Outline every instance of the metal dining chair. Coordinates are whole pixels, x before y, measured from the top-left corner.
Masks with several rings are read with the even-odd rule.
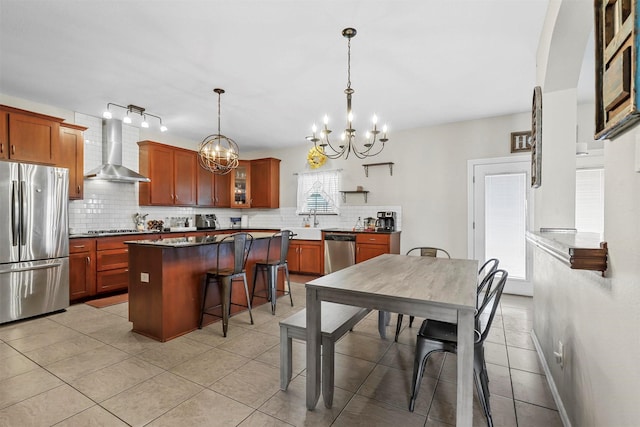
[[[414,247],[407,252],[406,255],[414,255],[416,254],[421,256],[438,257],[438,255],[445,256],[450,259],[451,258],[449,254],[446,250],[440,248],[434,247]],[[403,318],[403,314],[398,314],[396,330],[395,337],[394,341],[397,342],[401,329]],[[412,327],[415,317],[410,315],[410,320],[409,327]]]
[[[203,320],[205,314],[222,318],[223,328],[223,336],[227,337],[228,323],[231,305],[235,305],[248,308],[251,324],[254,325],[251,309],[251,303],[249,295],[246,274],[246,264],[253,242],[253,236],[245,231],[228,235],[221,239],[217,245],[216,268],[211,270],[207,271],[203,287],[203,296],[200,313],[199,328],[202,328]],[[233,303],[231,297],[233,280],[243,280],[247,304],[246,306],[241,304]],[[207,307],[207,297],[212,284],[218,284],[220,292],[220,304]],[[228,261],[229,251],[233,256],[232,266],[228,266]],[[221,308],[221,316],[212,311],[218,308]],[[230,251],[226,250],[230,247]]]
[[[253,288],[252,287],[251,301],[253,304],[253,299],[256,294],[256,282],[259,271],[267,272],[267,283],[265,291],[267,300],[270,301],[273,315],[275,316],[277,295],[277,275],[279,270],[283,269],[285,273],[285,277],[288,290],[284,289],[284,295],[289,295],[291,304],[293,306],[287,258],[290,240],[294,236],[291,230],[283,230],[272,235],[269,241],[267,249],[266,259],[255,263],[254,269]],[[275,247],[275,243],[279,238],[280,246],[279,254],[276,255]]]
[[[486,417],[489,426],[493,427],[490,405],[489,380],[486,367],[483,344],[488,335],[507,280],[508,274],[505,270],[495,270],[486,276],[486,280],[483,280],[483,285],[478,292],[483,295],[482,302],[475,315],[476,319],[474,350],[474,380],[479,400]],[[435,351],[442,351],[457,353],[457,324],[427,319],[422,324],[417,336],[412,385],[409,410],[413,412],[425,367],[428,357]],[[480,322],[480,317],[486,318],[486,321]]]

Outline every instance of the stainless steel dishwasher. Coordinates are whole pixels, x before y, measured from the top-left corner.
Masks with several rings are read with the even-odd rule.
[[[324,273],[328,274],[355,264],[356,234],[338,233],[325,233],[324,238]]]

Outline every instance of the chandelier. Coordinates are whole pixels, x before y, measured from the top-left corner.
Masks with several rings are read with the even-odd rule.
[[[344,156],[346,160],[352,151],[356,157],[361,159],[379,154],[384,149],[384,143],[388,141],[387,134],[387,125],[383,126],[382,131],[377,128],[378,117],[374,114],[372,120],[372,128],[365,133],[364,138],[363,148],[359,149],[355,143],[356,135],[356,131],[353,126],[352,96],[355,91],[351,87],[351,82],[350,75],[351,67],[350,63],[351,57],[351,40],[358,32],[353,28],[345,28],[342,32],[343,37],[347,38],[348,42],[348,60],[347,87],[344,92],[347,99],[347,125],[338,142],[334,141],[332,145],[329,137],[332,131],[328,127],[328,116],[324,115],[324,123],[323,128],[319,132],[315,124],[312,127],[312,135],[305,138],[313,143],[316,149],[323,152],[325,156],[331,159],[336,159]]]
[[[124,124],[131,124],[132,120],[129,114],[132,113],[138,114],[141,116],[142,120],[140,124],[141,128],[149,128],[149,124],[147,120],[147,116],[153,117],[159,120],[160,124],[160,132],[167,132],[167,127],[163,125],[162,118],[156,115],[146,112],[145,108],[131,104],[126,107],[118,104],[112,103],[108,103],[106,109],[103,113],[103,118],[107,119],[111,119],[113,116],[111,110],[111,106],[122,108],[127,110],[125,115],[122,120]]]
[[[200,144],[198,157],[201,166],[215,174],[224,175],[237,168],[239,160],[239,152],[237,144],[231,139],[225,136],[220,133],[220,95],[226,92],[222,89],[217,88],[213,91],[218,94],[218,130],[217,134],[207,136]]]

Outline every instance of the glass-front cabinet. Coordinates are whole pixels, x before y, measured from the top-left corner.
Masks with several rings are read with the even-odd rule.
[[[231,188],[233,195],[231,207],[234,208],[248,208],[251,206],[250,193],[250,176],[251,170],[249,161],[240,161],[238,166],[232,173]]]

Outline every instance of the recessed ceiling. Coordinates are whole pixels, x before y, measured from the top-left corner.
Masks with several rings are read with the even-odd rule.
[[[100,117],[108,102],[144,106],[148,112],[161,116],[172,136],[196,143],[217,130],[217,97],[212,90],[217,87],[227,90],[222,97],[221,132],[237,141],[242,151],[305,144],[312,124],[328,114],[335,131],[343,127],[346,107],[344,92],[347,81],[347,42],[341,35],[342,28],[353,27],[359,32],[352,42],[351,78],[354,95],[355,127],[363,130],[374,113],[394,131],[456,121],[529,111],[536,72],[536,52],[548,2],[544,0],[332,1],[299,0],[295,1],[146,1],[0,0],[0,93]],[[587,51],[580,93],[581,98],[593,97],[593,52]]]

